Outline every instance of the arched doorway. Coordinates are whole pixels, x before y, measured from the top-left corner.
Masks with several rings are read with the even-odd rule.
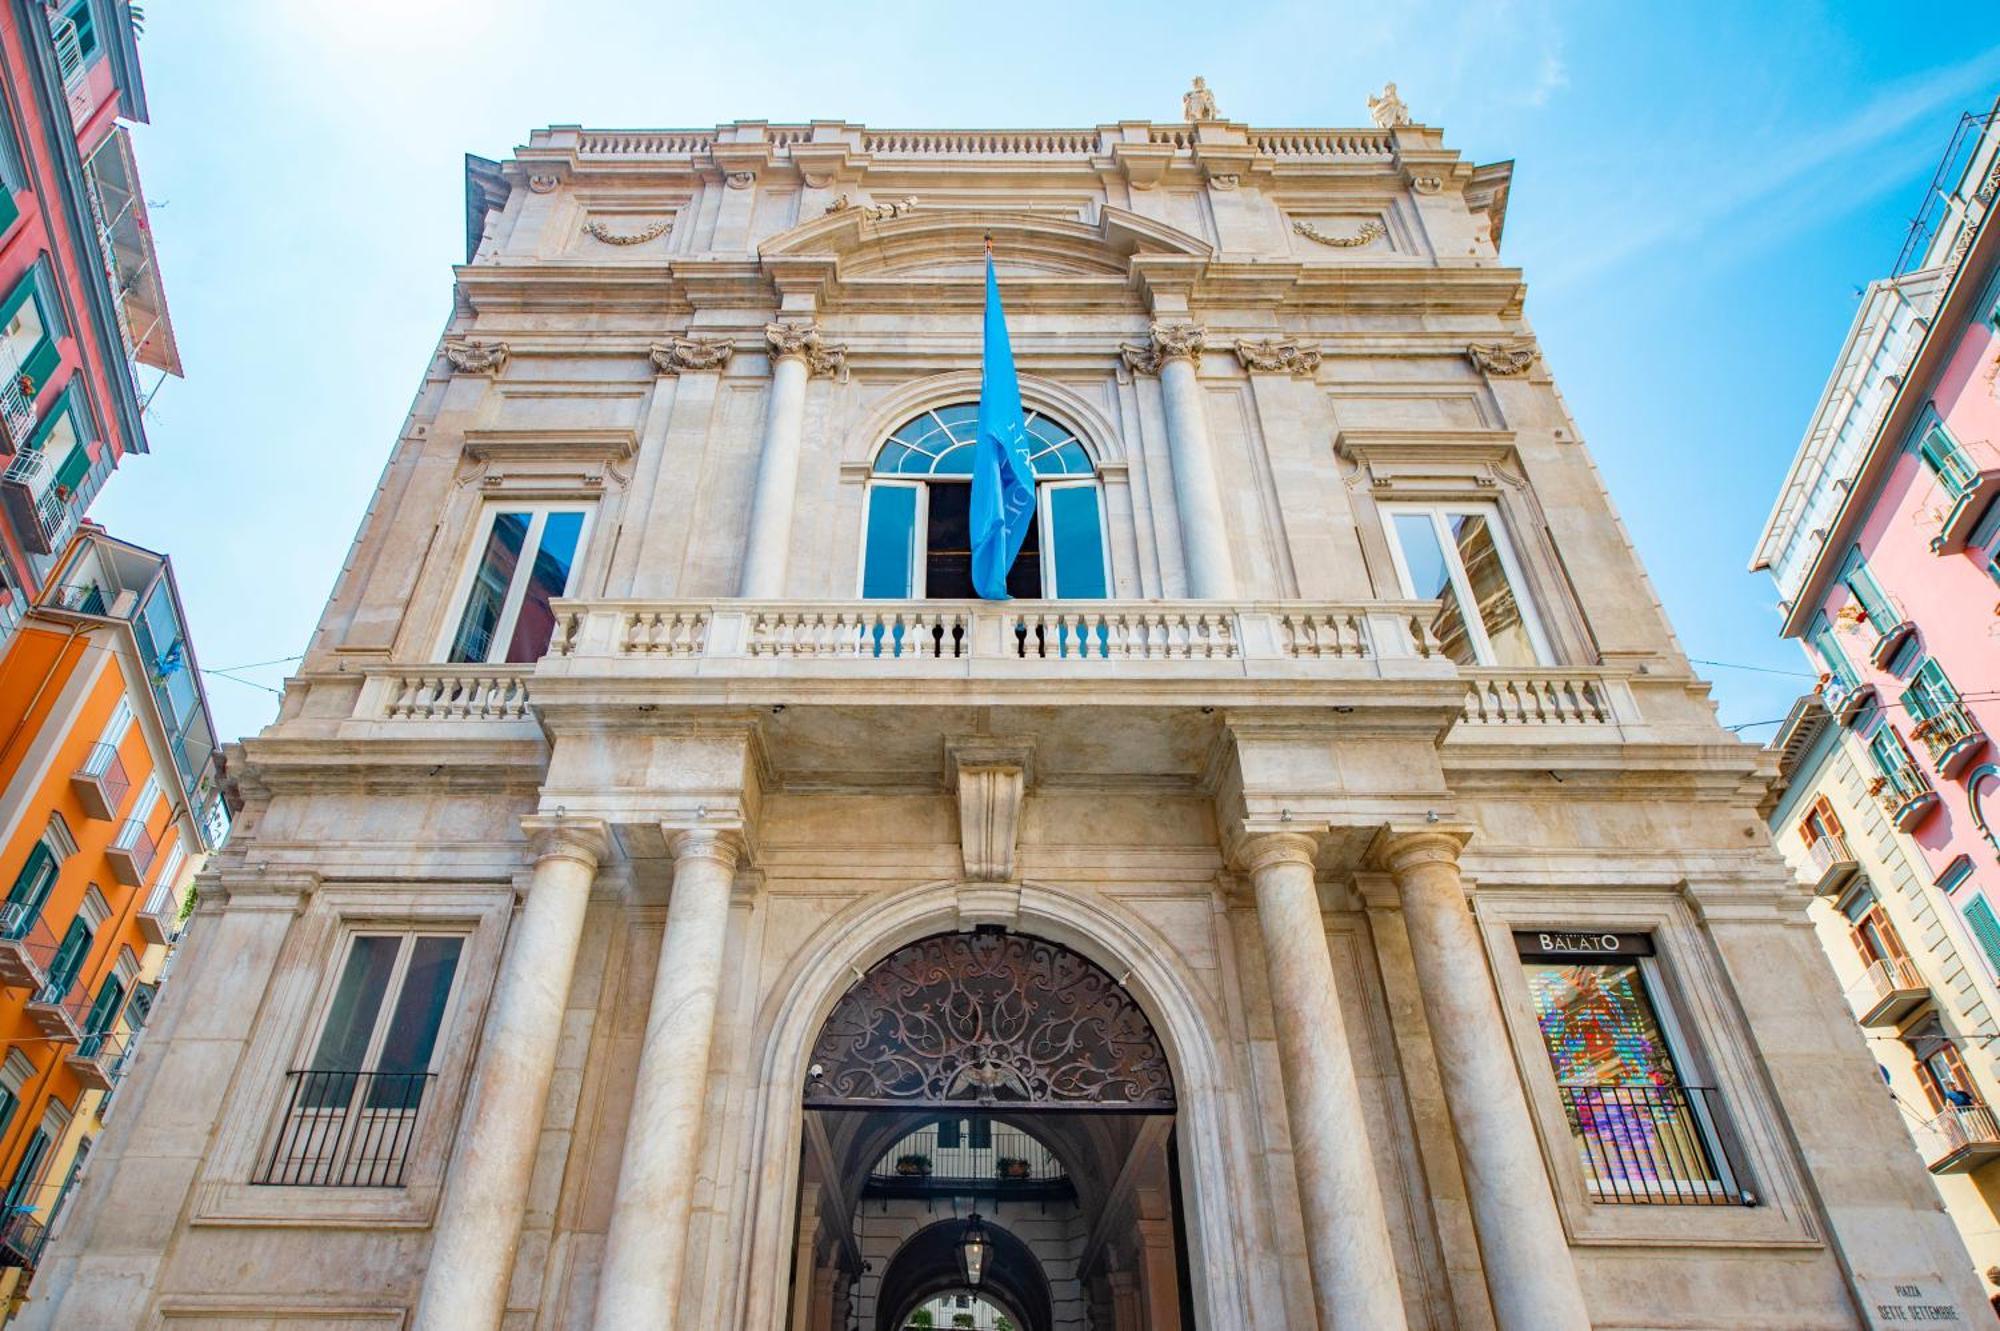
[[[906,1331],[926,1300],[952,1290],[984,1298],[1020,1331],[1066,1324],[1130,1331],[1193,1331],[1192,1297],[1172,1139],[1179,1105],[1165,1048],[1138,1002],[1110,973],[1066,945],[987,927],[918,938],[861,972],[836,1002],[813,1041],[802,1101],[807,1112],[794,1273],[812,1295],[793,1299],[792,1331]],[[991,1242],[992,1262],[981,1280],[968,1282],[959,1252],[974,1213]]]

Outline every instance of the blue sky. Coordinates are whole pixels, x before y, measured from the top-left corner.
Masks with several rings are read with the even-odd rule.
[[[1769,580],[1744,572],[1747,558],[1866,281],[1887,271],[1958,114],[1990,104],[2000,82],[1999,36],[1974,5],[1328,4],[708,4],[526,0],[211,0],[149,6],[142,51],[154,125],[138,130],[139,156],[188,377],[159,391],[150,427],[153,455],[125,465],[93,511],[112,531],[173,554],[204,665],[225,668],[299,653],[329,591],[450,306],[450,265],[462,258],[462,153],[499,157],[544,123],[685,128],[740,118],[834,118],[902,127],[1086,126],[1128,118],[1175,119],[1190,76],[1206,75],[1225,116],[1263,126],[1362,126],[1367,94],[1393,78],[1414,113],[1473,161],[1517,161],[1502,257],[1526,270],[1529,318],[1691,656],[1799,674],[1706,668],[1727,724],[1777,719],[1808,680],[1795,646],[1778,641]],[[222,736],[252,733],[275,713],[275,693],[211,675],[209,692]],[[269,689],[285,676],[281,663],[239,672]]]

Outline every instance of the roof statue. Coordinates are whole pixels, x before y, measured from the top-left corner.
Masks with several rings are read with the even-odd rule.
[[[1383,94],[1379,97],[1371,95],[1368,99],[1368,106],[1375,124],[1380,128],[1387,129],[1409,125],[1412,121],[1407,107],[1397,94],[1397,85],[1392,81],[1386,84]]]
[[[1214,93],[1207,86],[1203,77],[1195,76],[1191,89],[1183,95],[1183,113],[1185,121],[1196,122],[1219,119]]]

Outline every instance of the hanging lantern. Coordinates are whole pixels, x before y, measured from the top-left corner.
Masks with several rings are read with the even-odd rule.
[[[977,1286],[981,1283],[991,1248],[991,1242],[985,1227],[978,1214],[974,1212],[969,1216],[959,1242],[959,1259],[962,1273],[968,1285]]]

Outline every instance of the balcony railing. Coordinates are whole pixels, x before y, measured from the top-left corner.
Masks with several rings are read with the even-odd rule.
[[[74,1050],[67,1054],[64,1061],[84,1087],[104,1091],[110,1090],[122,1070],[120,1066],[125,1050],[125,1038],[117,1032],[86,1033]]]
[[[82,51],[81,38],[74,22],[56,8],[49,7],[45,13],[73,127],[81,129],[94,107],[88,84],[88,69]]]
[[[36,387],[25,373],[11,344],[0,344],[0,439],[8,452],[19,452],[32,436],[37,422],[35,406]]]
[[[55,479],[63,460],[50,457],[44,448],[17,453],[0,477],[0,494],[25,541],[38,553],[51,553],[62,548],[113,465],[111,445],[106,442],[72,489]]]
[[[1942,460],[1945,466],[1938,479],[1942,499],[1947,502],[1930,541],[1930,549],[1938,555],[1954,555],[1962,552],[1993,500],[2000,495],[2000,449],[1982,438],[1958,441]]]
[[[1841,833],[1826,832],[1807,845],[1807,853],[1815,874],[1814,889],[1817,896],[1832,896],[1839,894],[1859,873],[1859,863]]]
[[[148,894],[137,917],[139,930],[149,943],[162,944],[171,941],[179,918],[179,902],[173,882],[163,878],[156,882]]]
[[[1946,1108],[1924,1125],[1922,1144],[1926,1162],[1931,1172],[1941,1174],[1968,1172],[2000,1157],[2000,1121],[1991,1109],[1983,1105]]]
[[[1898,829],[1907,832],[1918,826],[1938,804],[1939,799],[1928,777],[1912,764],[1898,764],[1894,770],[1882,772],[1870,782],[1870,791]]]
[[[0,983],[12,987],[40,988],[46,981],[47,973],[59,945],[39,911],[17,902],[0,903]]]
[[[37,1267],[48,1238],[46,1225],[33,1211],[25,1208],[13,1212],[0,1219],[0,1269],[15,1267],[31,1272]]]
[[[142,819],[127,818],[121,825],[119,833],[104,853],[119,881],[126,886],[136,887],[142,884],[157,852],[157,842]]]
[[[1844,725],[1852,725],[1878,698],[1878,690],[1873,683],[1860,683],[1837,674],[1823,676],[1819,691],[1826,708]]]
[[[1923,743],[1939,775],[1948,780],[1956,778],[1973,760],[1986,745],[1986,736],[1961,703],[1953,701],[1918,721],[1911,730],[1911,735]]]
[[[91,817],[106,821],[115,819],[131,783],[116,746],[104,743],[92,744],[83,763],[71,777],[72,790]]]
[[[1686,1205],[1755,1205],[1755,1198],[1741,1186],[1741,1175],[1720,1136],[1717,1123],[1718,1094],[1711,1088],[1639,1085],[1560,1086],[1559,1090],[1570,1130],[1575,1139],[1592,1199],[1600,1203]]]
[[[296,1070],[287,1074],[286,1104],[272,1150],[252,1183],[268,1185],[331,1187],[403,1187],[423,1108],[435,1075],[430,1073],[375,1073],[329,1070]]]
[[[1006,1196],[1024,1200],[1073,1196],[1073,1187],[1062,1164],[1040,1140],[1018,1128],[988,1123],[976,1134],[965,1130],[950,1137],[934,1122],[905,1135],[885,1152],[867,1176],[866,1191],[875,1196]]]
[[[25,1006],[28,1015],[47,1037],[55,1040],[73,1042],[80,1040],[87,1031],[91,999],[78,977],[72,976],[63,984],[58,977],[46,983],[32,994]]]
[[[1914,963],[1906,957],[1891,957],[1870,963],[1860,978],[1848,991],[1848,996],[1857,1013],[1857,1020],[1863,1027],[1895,1024],[1929,1000],[1931,996],[1929,983]]]

